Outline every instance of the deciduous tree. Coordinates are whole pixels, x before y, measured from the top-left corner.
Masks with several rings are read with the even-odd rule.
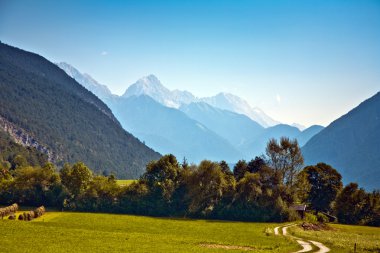
[[[342,177],[337,170],[328,165],[324,163],[319,163],[314,166],[308,166],[304,168],[302,172],[310,185],[310,190],[308,194],[308,201],[311,205],[311,207],[317,211],[327,211],[331,210],[331,205],[342,188]]]
[[[291,186],[295,183],[295,179],[298,173],[301,169],[303,165],[304,160],[302,155],[301,150],[296,139],[292,140],[282,136],[279,143],[276,139],[271,139],[268,143],[266,149],[266,154],[268,158],[270,166],[278,173],[279,173],[284,183]]]

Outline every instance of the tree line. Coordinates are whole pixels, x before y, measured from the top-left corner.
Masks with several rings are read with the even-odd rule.
[[[351,183],[343,188],[341,175],[329,165],[322,163],[304,167],[301,151],[296,140],[282,138],[278,141],[273,139],[268,142],[265,156],[256,157],[250,161],[240,160],[231,169],[225,161],[215,162],[205,160],[197,165],[188,163],[185,159],[180,163],[174,155],[166,155],[148,164],[145,172],[139,179],[127,186],[118,186],[115,176],[95,175],[84,163],[67,164],[59,171],[50,162],[43,166],[18,165],[14,168],[0,168],[0,203],[5,204],[16,202],[22,205],[38,206],[43,205],[68,210],[119,213],[158,216],[204,218],[249,221],[288,221],[298,219],[298,214],[289,207],[296,203],[304,203],[316,213],[322,212],[337,216],[340,223],[380,226],[380,195],[379,191],[367,192],[355,183]]]

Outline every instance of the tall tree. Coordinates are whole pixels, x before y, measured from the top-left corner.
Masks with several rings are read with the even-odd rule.
[[[310,186],[310,190],[308,194],[308,201],[311,205],[311,207],[317,211],[330,211],[332,202],[336,199],[336,197],[342,188],[342,177],[337,170],[328,165],[324,163],[319,163],[314,166],[309,166],[305,167],[301,173],[305,175],[302,175],[306,178]]]
[[[156,197],[161,197],[167,201],[169,201],[174,191],[178,185],[178,178],[181,168],[175,156],[171,154],[162,157],[157,161],[153,161],[148,164],[145,172],[141,179],[145,180],[152,193],[160,195]]]
[[[338,218],[339,222],[343,223],[352,224],[357,224],[361,220],[363,215],[362,211],[365,205],[366,193],[363,189],[359,189],[358,184],[354,183],[351,183],[344,187],[342,191],[338,196],[335,204],[336,214]]]
[[[233,174],[236,180],[237,181],[238,181],[243,178],[245,173],[249,171],[248,170],[247,164],[245,160],[239,160],[235,165],[233,170]]]
[[[230,168],[226,161],[222,160],[223,161],[219,162],[219,164],[223,173],[227,174],[225,175],[229,175],[233,176],[233,173]]]
[[[266,164],[265,160],[261,157],[256,156],[254,160],[253,158],[247,165],[247,168],[250,173],[256,173],[260,171]]]
[[[17,202],[32,205],[46,205],[50,206],[55,205],[59,205],[60,198],[62,187],[60,187],[60,181],[59,176],[55,169],[56,168],[50,163],[41,168],[39,167],[33,167],[29,166],[25,167],[20,167],[15,170],[15,177],[13,183],[13,190],[15,193],[15,199],[17,199]]]
[[[60,175],[61,177],[62,183],[69,191],[73,196],[74,198],[86,190],[89,185],[92,178],[92,172],[83,162],[79,162],[71,166],[69,164],[65,164],[64,168],[60,171]]]
[[[302,155],[301,150],[296,139],[292,140],[286,137],[281,137],[280,142],[275,139],[271,139],[268,143],[266,149],[266,154],[268,158],[270,166],[275,169],[276,172],[280,174],[284,183],[291,186],[295,183],[296,176],[301,169],[303,165],[304,160]]]
[[[189,210],[191,214],[206,216],[210,214],[219,203],[224,195],[229,190],[228,183],[226,176],[222,171],[220,165],[217,163],[205,160],[206,161],[202,161],[197,170],[192,173],[190,186],[189,191],[187,197],[190,201]]]

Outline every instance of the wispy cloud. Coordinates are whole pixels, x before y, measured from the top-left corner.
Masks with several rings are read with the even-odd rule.
[[[101,56],[107,56],[108,54],[108,52],[106,51],[102,51],[101,54]]]
[[[276,100],[279,105],[281,102],[281,96],[278,94],[276,94]]]

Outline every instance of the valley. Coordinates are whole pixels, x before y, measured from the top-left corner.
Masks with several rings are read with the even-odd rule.
[[[118,0],[98,1],[0,0],[0,253],[106,253],[110,252],[189,253],[255,252],[264,253],[380,253],[380,0],[238,1],[224,0],[180,1]]]

